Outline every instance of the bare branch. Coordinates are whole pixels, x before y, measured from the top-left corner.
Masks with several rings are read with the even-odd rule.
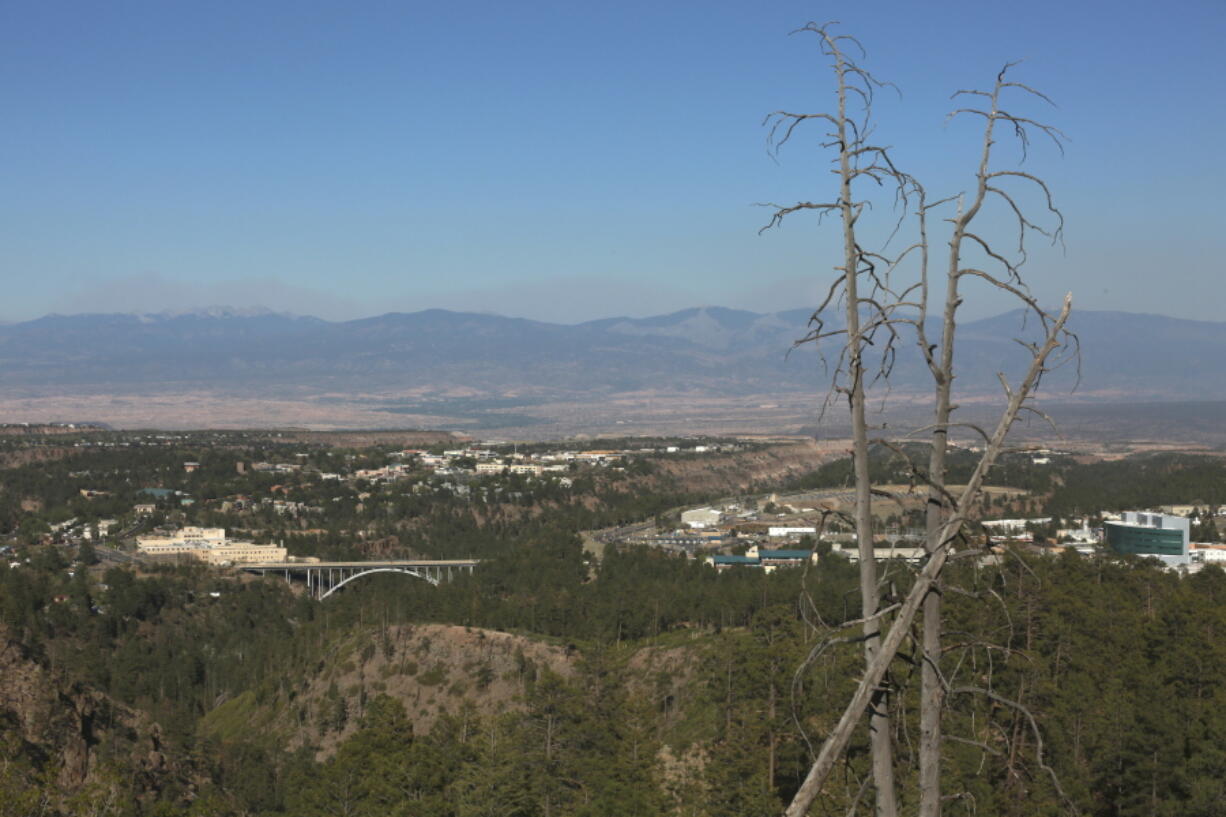
[[[1042,733],[1032,712],[1021,703],[1001,696],[989,690],[977,687],[955,687],[948,690],[949,695],[962,694],[973,694],[983,696],[1000,704],[1014,709],[1024,716],[1030,727],[1036,744],[1035,753],[1039,767],[1049,775],[1053,786],[1060,797],[1065,803],[1070,813],[1074,815],[1078,813],[1076,806],[1066,793],[1060,783],[1059,778],[1051,767],[1047,765],[1044,759],[1044,753]]]
[[[827,738],[816,760],[785,812],[786,817],[800,817],[805,814],[850,739],[853,729],[866,710],[875,690],[879,687],[891,661],[896,654],[922,602],[945,563],[948,545],[966,520],[962,509],[950,516],[942,530],[943,547],[932,554],[918,575],[902,606],[882,640],[880,648],[871,661],[852,698],[835,728]],[[1024,400],[1028,396],[1044,365],[1046,358],[1059,344],[1059,336],[1071,311],[1071,296],[1066,296],[1064,304],[1048,334],[1047,339],[1019,386],[1014,392],[981,459],[961,494],[959,508],[966,507],[968,499],[976,495],[988,470],[995,460]]]

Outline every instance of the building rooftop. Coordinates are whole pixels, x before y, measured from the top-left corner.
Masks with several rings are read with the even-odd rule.
[[[759,549],[759,559],[806,560],[812,555],[811,551],[802,549]]]
[[[759,560],[748,556],[738,555],[714,555],[710,557],[713,564],[742,565],[755,565],[759,564]]]

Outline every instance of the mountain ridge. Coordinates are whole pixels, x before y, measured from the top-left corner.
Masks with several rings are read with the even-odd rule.
[[[34,389],[103,385],[121,388],[237,388],[249,391],[282,387],[302,389],[396,390],[411,386],[423,391],[466,389],[475,395],[535,392],[585,399],[619,393],[658,390],[699,394],[761,394],[779,391],[811,391],[829,380],[817,355],[809,348],[793,349],[808,327],[808,308],[765,313],[706,305],[638,319],[622,316],[565,324],[492,314],[433,309],[338,321],[273,311],[220,308],[156,314],[100,313],[52,315],[0,327],[0,374],[7,386]],[[1158,398],[1178,393],[1198,400],[1225,396],[1226,368],[1226,323],[1114,311],[1080,311],[1069,322],[1082,348],[1080,388],[1083,393]],[[1025,362],[1025,351],[1011,340],[1017,333],[1033,338],[1037,322],[1017,310],[960,324],[959,388],[970,393],[997,392],[996,371],[1017,371]],[[927,374],[911,343],[904,340],[890,379],[896,389],[926,389]],[[1072,388],[1078,379],[1068,366],[1048,380],[1052,386]]]

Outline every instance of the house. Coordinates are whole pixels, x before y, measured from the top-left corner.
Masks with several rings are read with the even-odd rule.
[[[109,533],[111,529],[117,525],[117,520],[113,519],[104,519],[97,522],[93,525],[88,525],[82,530],[81,535],[83,539],[90,541],[94,540],[94,529],[96,526],[97,532],[99,537],[105,537]]]

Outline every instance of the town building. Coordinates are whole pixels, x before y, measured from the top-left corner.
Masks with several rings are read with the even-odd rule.
[[[812,526],[770,526],[768,529],[768,536],[776,538],[787,537],[797,537],[805,535],[816,535],[817,531],[816,527]]]
[[[1193,563],[1208,564],[1217,564],[1226,567],[1226,545],[1210,543],[1191,543],[1190,548],[1190,558]]]
[[[269,545],[259,545],[248,542],[227,541],[224,529],[192,527],[188,526],[169,536],[149,536],[137,537],[138,548],[141,553],[153,556],[187,555],[211,565],[216,565],[258,562],[285,562],[287,553],[284,547]]]
[[[1187,565],[1190,560],[1190,518],[1158,513],[1125,511],[1119,521],[1104,521],[1104,534],[1107,546],[1113,553],[1124,555],[1128,554],[1155,557],[1170,566]]]
[[[877,561],[893,559],[899,559],[911,563],[920,563],[926,556],[926,551],[924,547],[907,547],[892,546],[888,547],[874,548],[874,557]],[[832,547],[832,553],[840,555],[855,563],[859,560],[859,548],[854,542],[845,545],[837,543]]]
[[[733,567],[757,567],[769,573],[780,567],[791,567],[800,566],[810,562],[816,564],[818,559],[817,553],[808,550],[798,549],[789,550],[761,548],[757,545],[752,545],[743,556],[731,555],[714,555],[707,557],[707,561],[718,570],[724,570]]]
[[[104,519],[97,522],[92,525],[86,525],[81,532],[82,538],[88,541],[93,541],[96,528],[98,538],[106,537],[118,524],[117,520],[113,519]]]
[[[705,528],[720,524],[723,520],[723,512],[717,509],[707,507],[689,510],[681,512],[681,522],[692,528]]]
[[[758,559],[740,555],[727,555],[718,554],[707,557],[708,564],[713,565],[717,571],[722,571],[734,567],[739,567],[760,568],[761,564]]]

